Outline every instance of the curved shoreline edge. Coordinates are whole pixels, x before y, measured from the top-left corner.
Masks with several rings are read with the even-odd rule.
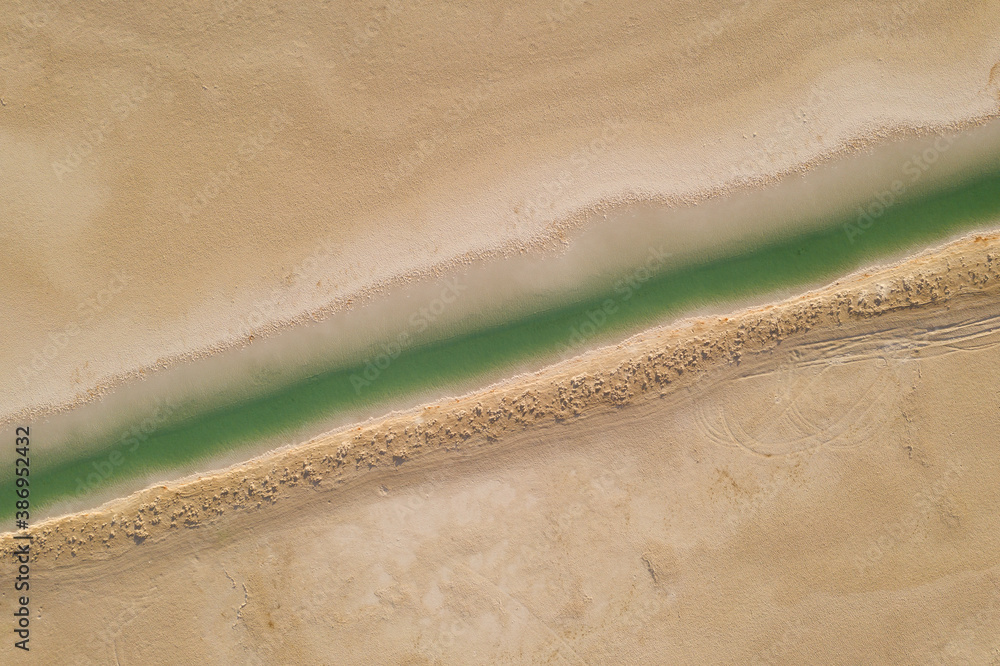
[[[865,225],[847,208],[833,213],[838,200],[822,196],[811,217],[795,205],[817,199],[810,185],[831,185],[865,204],[883,181],[874,181],[869,193],[854,167],[877,178],[932,141],[907,142],[876,153],[876,163],[851,161],[836,164],[834,169],[778,185],[804,190],[768,190],[679,211],[680,219],[637,214],[638,223],[621,217],[587,228],[560,256],[524,256],[478,267],[453,279],[464,281],[468,293],[447,313],[467,326],[401,348],[393,369],[369,391],[354,383],[369,371],[365,360],[323,366],[325,356],[314,354],[312,366],[287,353],[337,352],[323,334],[369,337],[371,332],[417,331],[413,323],[366,317],[370,312],[342,315],[325,324],[290,331],[261,346],[184,366],[94,404],[38,424],[37,438],[46,448],[36,451],[35,470],[46,482],[34,489],[35,521],[91,509],[150,486],[229,467],[284,446],[304,443],[318,436],[402,410],[464,394],[622,340],[654,326],[670,326],[686,318],[725,314],[794,297],[875,265],[891,263],[974,232],[990,233],[1000,219],[1000,166],[996,162],[1000,125],[991,125],[985,134],[979,131],[961,136],[966,147],[974,144],[984,160],[958,159],[964,169],[941,181],[875,215],[879,224]],[[783,220],[796,232],[721,244],[716,236],[704,253],[640,277],[656,253],[670,247],[675,233],[720,219],[733,228],[746,228],[730,217],[744,201],[781,195],[789,211],[747,217],[745,222]],[[520,311],[511,291],[504,293],[507,271],[521,264],[529,278],[520,282],[530,290],[555,275],[566,287],[581,283],[580,273],[623,251],[616,237],[644,250],[645,264],[627,275],[642,280],[629,293],[607,279],[595,291]],[[440,296],[441,281],[418,284],[390,297],[404,318],[419,304]],[[266,350],[282,352],[271,357],[273,374],[235,364],[267,359]],[[219,369],[237,370],[225,378],[235,393],[212,393]],[[613,308],[615,314],[591,331],[584,322],[596,323],[591,312]],[[298,380],[283,381],[283,365],[310,370]],[[495,322],[474,320],[481,308],[494,307]],[[798,221],[816,219],[815,227],[798,234]],[[84,428],[113,424],[120,415],[119,427],[85,433]],[[175,393],[154,393],[173,377]],[[851,226],[864,236],[864,242],[852,242]],[[532,275],[530,262],[546,271]]]
[[[322,435],[302,445],[273,452],[225,470],[152,487],[110,502],[97,509],[45,520],[29,529],[38,561],[55,565],[82,557],[101,559],[118,555],[146,542],[169,538],[170,533],[207,525],[227,513],[261,511],[297,493],[332,490],[373,470],[387,470],[428,458],[435,451],[494,446],[507,435],[534,426],[559,423],[601,409],[614,409],[663,397],[689,384],[712,368],[738,363],[742,357],[772,350],[783,340],[816,328],[835,326],[903,310],[940,307],[961,296],[994,296],[1000,292],[1000,232],[973,235],[891,265],[855,273],[828,286],[776,304],[752,308],[726,316],[706,317],[648,330],[623,341],[453,399],[425,405]],[[14,552],[14,533],[0,534],[0,553]]]
[[[0,428],[65,412],[100,399],[112,391],[178,364],[189,363],[231,350],[248,347],[255,339],[275,336],[288,329],[323,321],[335,314],[370,303],[399,286],[419,280],[440,278],[473,262],[502,260],[517,254],[553,252],[566,243],[566,235],[596,222],[597,218],[610,216],[636,207],[649,206],[668,208],[694,205],[738,192],[762,189],[783,179],[840,159],[848,158],[895,141],[970,131],[1000,119],[1000,112],[970,118],[938,124],[866,128],[857,135],[792,167],[775,172],[764,172],[736,178],[723,185],[705,188],[680,196],[669,196],[652,192],[623,192],[618,197],[582,204],[574,213],[553,223],[541,232],[518,242],[510,241],[458,256],[375,283],[364,289],[343,296],[320,307],[307,310],[294,317],[270,321],[253,330],[242,331],[240,335],[227,337],[208,347],[160,358],[154,363],[108,376],[89,387],[84,388],[72,399],[38,404],[6,414],[0,414]]]

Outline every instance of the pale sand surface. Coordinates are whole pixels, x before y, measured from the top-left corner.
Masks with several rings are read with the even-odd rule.
[[[7,208],[0,230],[7,263],[0,275],[0,311],[17,314],[0,323],[0,419],[33,407],[82,399],[113,377],[241,341],[309,312],[328,311],[403,276],[547,237],[595,206],[646,200],[673,201],[775,174],[897,130],[946,127],[988,117],[997,111],[997,3],[936,0],[889,5],[879,2],[641,2],[455,6],[412,1],[291,8],[247,0],[212,4],[77,5],[59,2],[3,7],[0,194]]]
[[[32,654],[37,663],[991,663],[1000,656],[1000,497],[998,489],[1000,236],[983,236],[771,306],[649,330],[620,344],[455,399],[391,414],[224,471],[153,487],[95,510],[34,524]],[[385,286],[487,256],[552,245],[597,213],[640,202],[679,203],[753,184],[893,135],[970,126],[997,114],[999,2],[637,2],[459,6],[417,1],[306,7],[235,0],[221,3],[117,5],[25,4],[0,8],[0,197],[8,208],[0,229],[6,260],[0,279],[0,417],[84,398],[115,377],[241,343],[288,323],[354,305]],[[0,535],[0,578],[12,580],[11,534]],[[52,341],[58,350],[36,370],[24,367]],[[4,585],[0,613],[10,617],[14,592]],[[774,224],[763,216],[745,234]]]
[[[1000,120],[955,134],[883,142],[873,150],[844,156],[761,187],[740,190],[693,205],[676,207],[640,207],[599,215],[573,232],[556,248],[500,258],[480,259],[444,272],[397,286],[392,292],[306,325],[286,328],[280,333],[191,362],[177,364],[106,392],[100,399],[56,414],[10,422],[8,429],[29,423],[35,434],[35,453],[58,451],[72,441],[75,453],[84,454],[81,441],[102,445],[128,424],[140,422],[158,406],[215,405],[299,379],[338,364],[375,359],[406,335],[407,345],[507,322],[548,305],[563,303],[595,286],[602,291],[655,265],[661,270],[791,230],[804,231],[826,225],[840,216],[854,224],[859,206],[868,206],[902,178],[910,195],[946,188],[957,177],[992,168],[1000,151]],[[300,443],[322,432],[456,393],[466,392],[514,372],[538,369],[557,359],[552,357],[531,359],[490,377],[349,410],[341,410],[320,423],[303,424],[301,431],[259,441],[212,461],[193,463],[184,470],[166,470],[127,487],[110,488],[101,495],[106,500],[185,473],[220,468],[282,445]],[[825,279],[738,301],[704,303],[695,313],[723,313],[751,305],[769,303],[826,283]],[[560,355],[563,359],[608,342],[609,338],[598,337],[575,342]],[[938,158],[915,178],[906,168],[928,150]],[[0,467],[14,458],[14,452],[0,449]],[[72,507],[61,506],[50,510],[60,513]],[[893,257],[879,257],[880,264]]]
[[[1000,651],[1000,542],[997,439],[1000,404],[994,381],[1000,371],[1000,235],[975,237],[785,302],[671,329],[652,329],[624,343],[450,402],[395,415],[217,475],[144,492],[96,511],[34,526],[36,548],[33,639],[46,647],[32,656],[81,663],[815,663],[990,663]]]

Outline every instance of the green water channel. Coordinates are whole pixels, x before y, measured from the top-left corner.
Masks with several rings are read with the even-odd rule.
[[[286,436],[310,424],[319,425],[337,415],[493,378],[528,362],[557,358],[572,342],[612,340],[710,303],[731,302],[798,286],[833,280],[876,260],[934,244],[957,233],[993,225],[1000,217],[1000,166],[994,171],[975,175],[945,189],[924,193],[890,207],[863,230],[855,226],[850,234],[844,224],[856,224],[857,216],[830,220],[823,230],[770,240],[700,258],[682,266],[673,266],[649,276],[634,273],[630,290],[618,279],[601,292],[505,323],[406,348],[368,384],[361,387],[357,378],[365,378],[365,363],[332,368],[236,403],[205,406],[200,413],[171,414],[163,410],[146,423],[150,432],[131,437],[122,431],[102,442],[84,442],[85,456],[32,459],[32,504],[35,509],[133,478],[252,447],[265,439]],[[13,496],[13,475],[4,470],[2,495]],[[13,515],[12,501],[0,504],[0,516],[7,519]]]

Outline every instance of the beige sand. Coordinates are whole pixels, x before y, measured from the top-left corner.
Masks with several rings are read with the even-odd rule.
[[[1000,654],[997,462],[1000,290],[1000,236],[989,234],[777,304],[665,328],[475,393],[364,423],[225,471],[152,488],[101,508],[33,525],[32,650],[25,661],[41,663],[992,663]],[[390,284],[477,257],[546,244],[591,212],[642,201],[677,202],[756,183],[893,134],[976,124],[998,112],[998,2],[657,2],[458,5],[405,0],[345,6],[230,0],[214,3],[75,4],[54,0],[0,8],[0,198],[6,205],[0,236],[6,250],[0,285],[0,423],[28,410],[86,399],[117,377],[232,346],[291,322],[348,306]],[[0,580],[11,581],[13,538],[0,534]],[[15,593],[0,586],[0,615],[10,618]]]
[[[996,113],[998,2],[956,3],[946,0],[902,2],[662,2],[445,5],[417,0],[285,7],[249,0],[183,4],[155,2],[132,7],[40,1],[0,9],[4,32],[0,137],[0,195],[6,206],[0,232],[6,255],[0,286],[0,325],[0,420],[33,408],[85,399],[113,378],[235,343],[311,312],[327,312],[401,277],[545,237],[594,206],[640,200],[672,201],[766,177],[901,129],[952,126]]]
[[[36,578],[46,582],[34,596],[39,663],[557,663],[989,663],[1000,654],[1000,580],[996,437],[1000,414],[995,379],[1000,371],[1000,234],[973,238],[776,305],[643,334],[626,342],[466,397],[358,427],[225,473],[142,493],[97,511],[35,526]],[[9,575],[10,534],[3,536],[0,575]]]
[[[179,363],[104,394],[100,400],[33,421],[35,455],[62,450],[72,441],[76,455],[82,455],[80,439],[97,445],[121,438],[119,433],[152,413],[235,394],[245,399],[248,387],[269,386],[310,375],[334,362],[365,364],[397,345],[411,347],[423,338],[504,323],[554,302],[560,303],[596,283],[602,291],[654,268],[759,241],[763,235],[826,225],[843,210],[852,222],[860,205],[869,205],[903,176],[909,190],[946,188],[956,176],[990,168],[1000,152],[1000,120],[956,134],[886,142],[870,152],[847,154],[760,188],[748,188],[690,206],[641,208],[596,218],[565,236],[567,240],[554,249],[474,261],[452,270],[397,286],[392,292],[307,325],[285,328],[281,333],[189,363]],[[516,366],[496,369],[490,375],[329,415],[327,420],[304,424],[298,432],[254,442],[210,460],[159,472],[105,489],[81,501],[46,508],[40,518],[91,508],[103,502],[185,474],[226,467],[282,445],[302,443],[321,433],[459,393],[465,393],[520,371],[531,371],[609,342],[601,326],[590,335],[575,335],[568,327],[562,348],[547,357],[525,359]],[[707,303],[693,313],[717,314],[776,301],[825,284],[828,279],[743,299]],[[932,168],[913,179],[905,167],[924,154],[938,155]],[[0,466],[13,465],[14,451],[0,448]],[[847,227],[864,250],[867,238],[858,226]],[[421,311],[433,310],[430,329]]]

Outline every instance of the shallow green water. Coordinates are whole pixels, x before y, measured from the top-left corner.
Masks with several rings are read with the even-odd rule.
[[[86,442],[89,455],[68,459],[34,458],[31,472],[33,505],[36,509],[62,499],[145,474],[247,447],[266,438],[286,436],[304,424],[319,423],[341,413],[387,402],[415,392],[431,392],[482,379],[495,378],[527,360],[555,358],[571,340],[574,330],[588,335],[587,342],[617,338],[708,303],[741,299],[790,287],[834,279],[878,258],[929,245],[960,232],[991,224],[1000,217],[1000,168],[944,190],[927,193],[891,208],[853,240],[843,227],[857,218],[831,219],[824,230],[758,244],[657,273],[641,283],[637,277],[628,296],[621,284],[609,286],[606,292],[497,326],[403,350],[370,384],[356,391],[356,377],[364,377],[364,364],[331,369],[236,404],[216,406],[179,420],[164,410],[150,425],[156,425],[148,434],[130,438],[124,432],[101,443]],[[589,313],[599,310],[611,300],[614,311],[597,327]],[[3,495],[13,496],[12,475],[2,477]],[[12,512],[9,502],[0,505],[0,517],[9,518]]]

